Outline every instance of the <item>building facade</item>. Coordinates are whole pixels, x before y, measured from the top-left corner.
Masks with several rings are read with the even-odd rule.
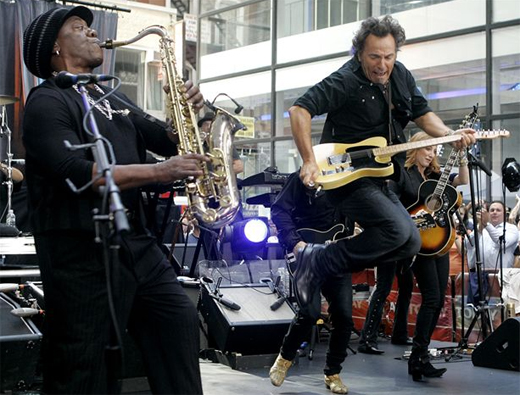
[[[302,93],[346,62],[351,56],[351,40],[361,21],[368,16],[393,15],[406,30],[407,40],[398,57],[412,72],[434,111],[452,128],[457,129],[465,117],[478,103],[481,129],[507,129],[512,133],[510,138],[480,142],[478,153],[492,172],[492,178],[478,173],[480,191],[484,199],[502,199],[501,166],[506,157],[520,158],[520,4],[517,0],[289,0],[210,1],[197,1],[199,22],[197,75],[201,89],[210,100],[223,91],[244,106],[243,114],[254,128],[236,138],[236,144],[245,163],[245,177],[261,172],[268,166],[276,166],[280,172],[287,173],[298,169],[301,161],[291,135],[287,110]],[[318,141],[326,117],[313,118],[313,137]],[[231,110],[236,106],[230,101],[220,96],[216,103]],[[246,197],[266,192],[265,188],[258,187],[244,191]],[[515,195],[506,190],[506,199],[509,205],[515,205]],[[470,198],[468,188],[463,198]]]

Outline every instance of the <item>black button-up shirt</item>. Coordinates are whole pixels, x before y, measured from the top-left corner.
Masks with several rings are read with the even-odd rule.
[[[339,69],[311,88],[295,102],[295,105],[303,107],[313,116],[328,113],[322,137],[321,143],[356,143],[370,137],[381,136],[388,139],[389,133],[389,112],[384,85],[371,82],[364,74],[360,62],[354,57],[346,63]],[[417,87],[413,76],[402,63],[396,61],[390,80],[391,100],[394,106],[392,113],[393,135],[392,142],[406,142],[402,132],[407,123],[431,111],[427,101]]]

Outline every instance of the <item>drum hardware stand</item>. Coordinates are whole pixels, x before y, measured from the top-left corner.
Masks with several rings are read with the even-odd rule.
[[[7,195],[6,218],[5,224],[14,230],[11,234],[20,234],[16,226],[16,217],[13,210],[12,205],[13,181],[13,169],[12,164],[14,161],[11,146],[12,148],[12,133],[8,126],[6,108],[6,104],[14,104],[18,99],[0,95],[1,115],[0,137],[6,136],[7,140],[7,167],[4,169],[7,170],[7,179],[3,182],[7,187]]]

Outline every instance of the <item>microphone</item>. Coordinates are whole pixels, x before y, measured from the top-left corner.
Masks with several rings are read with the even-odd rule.
[[[218,302],[232,310],[237,311],[241,309],[241,306],[230,300],[220,297],[216,299]]]
[[[286,298],[287,297],[283,296],[279,298],[270,306],[270,308],[272,311],[276,311],[278,309],[283,305],[286,300]]]
[[[468,151],[467,154],[468,158],[482,170],[487,176],[491,177],[492,175],[491,171],[490,171],[484,163],[484,162],[479,159],[472,154],[472,153]]]
[[[213,100],[211,103],[213,105],[218,97],[221,96],[225,96],[231,100],[236,106],[235,111],[234,109],[235,114],[239,114],[244,108],[244,107],[231,97],[225,93],[219,93]]]
[[[11,314],[18,317],[30,317],[39,314],[43,314],[44,312],[45,311],[33,308],[17,308],[10,311]]]
[[[56,85],[61,88],[64,89],[68,88],[75,84],[86,84],[95,83],[103,81],[108,81],[114,79],[115,77],[110,75],[98,74],[72,74],[65,71],[61,71],[55,78]]]

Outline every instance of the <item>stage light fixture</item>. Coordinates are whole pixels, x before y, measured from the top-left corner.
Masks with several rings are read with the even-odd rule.
[[[243,233],[247,240],[253,243],[258,243],[266,241],[268,234],[268,225],[262,220],[258,218],[254,218],[246,222],[243,228]]]
[[[255,257],[263,255],[263,249],[265,248],[269,234],[269,230],[268,219],[265,217],[255,217],[239,221],[227,226],[225,232],[224,242],[228,242],[230,244],[234,260],[235,259],[254,259]]]
[[[501,169],[502,173],[502,182],[507,188],[510,192],[517,192],[520,188],[520,164],[513,158],[506,158],[503,164]]]

